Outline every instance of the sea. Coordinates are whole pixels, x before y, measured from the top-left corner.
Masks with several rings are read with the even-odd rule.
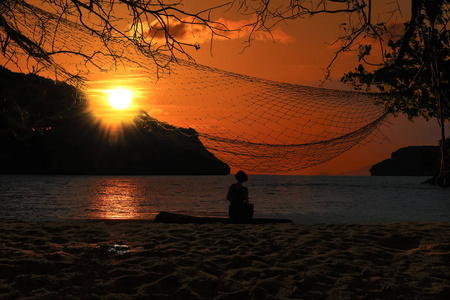
[[[229,186],[235,182],[233,175],[219,176],[59,176],[37,175],[0,175],[0,219],[13,219],[23,221],[64,221],[94,219],[130,219],[151,220],[162,211],[201,216],[228,217],[228,203],[226,195]],[[249,198],[256,208],[254,217],[267,218],[288,218],[299,224],[378,223],[411,221],[412,222],[450,222],[450,189],[420,183],[427,177],[381,177],[359,176],[303,176],[251,175],[246,185],[249,190]]]

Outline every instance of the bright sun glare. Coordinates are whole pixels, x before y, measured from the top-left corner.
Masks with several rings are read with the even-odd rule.
[[[121,110],[126,108],[130,106],[132,99],[132,93],[127,89],[112,89],[114,90],[109,90],[109,102],[112,107],[116,109]]]

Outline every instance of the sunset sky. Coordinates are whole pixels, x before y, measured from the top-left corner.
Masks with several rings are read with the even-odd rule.
[[[262,32],[257,34],[249,47],[245,46],[247,31],[227,33],[225,38],[216,36],[211,44],[211,37],[207,30],[193,26],[183,26],[172,21],[173,31],[182,41],[200,44],[200,50],[187,49],[188,53],[200,64],[235,73],[281,82],[318,87],[325,76],[324,70],[331,61],[338,47],[332,44],[340,34],[339,25],[348,21],[346,15],[340,14],[318,15],[311,18],[293,20],[281,23],[272,29],[272,35]],[[361,169],[358,174],[369,175],[368,169],[373,164],[389,157],[391,153],[401,147],[412,145],[436,145],[440,137],[439,127],[436,120],[427,121],[419,119],[409,123],[403,115],[396,118],[390,117],[390,126],[383,126],[376,140],[384,140],[384,143],[367,142],[357,146],[329,162],[289,174],[341,174]],[[102,73],[90,70],[87,92],[91,102],[91,109],[95,115],[101,119],[110,121],[114,119],[120,121],[131,119],[136,112],[143,110],[157,118],[172,109],[175,113],[176,108],[159,106],[152,102],[152,95],[157,92],[157,84],[153,86],[132,67],[119,72]],[[332,80],[324,83],[323,87],[337,89],[350,90],[338,80],[346,72],[353,70],[358,64],[355,52],[342,54],[335,63],[331,74]],[[231,29],[238,28],[252,20],[252,16],[237,14],[233,9],[225,11],[221,9],[212,14],[212,19],[226,25]],[[119,111],[112,108],[108,103],[109,91],[116,88],[130,89],[133,94],[133,101],[130,107]],[[396,8],[395,1],[376,1],[373,16],[386,21],[387,15],[379,12],[389,12]],[[397,14],[390,21],[392,28],[399,28],[394,24],[401,23],[409,17],[408,0],[399,1],[402,6],[402,14]],[[187,1],[184,7],[187,11],[201,9],[224,1]],[[201,91],[201,80],[199,79],[197,90]],[[150,30],[143,33],[151,36]],[[334,8],[343,4],[335,3]],[[158,42],[157,34],[154,41]],[[185,58],[180,53],[179,58]],[[175,79],[172,84],[178,84]]]
[[[338,29],[340,24],[347,21],[347,15],[320,15],[315,17],[281,23],[272,31],[273,37],[263,33],[259,34],[249,47],[245,47],[245,32],[228,35],[229,39],[217,38],[210,45],[210,35],[197,31],[193,37],[192,31],[187,30],[184,37],[187,41],[198,42],[201,46],[199,50],[192,50],[188,52],[198,63],[232,72],[278,81],[309,86],[319,86],[325,75],[324,70],[333,58],[337,46],[331,45],[340,33]],[[384,126],[380,129],[386,138],[381,144],[377,142],[364,143],[355,147],[338,157],[326,163],[296,172],[294,174],[338,174],[360,170],[356,173],[369,175],[369,169],[371,165],[389,157],[391,153],[401,147],[413,145],[436,145],[440,137],[439,127],[436,120],[431,120],[427,122],[423,119],[417,119],[413,122],[409,121],[403,115],[396,118],[390,117],[388,126]],[[332,70],[332,80],[325,83],[322,87],[341,89],[350,89],[343,84],[339,80],[343,73],[351,70],[358,65],[355,52],[341,55]],[[218,16],[218,20],[232,28],[249,21],[243,16],[229,12],[224,15]],[[391,20],[391,24],[400,23],[409,17],[408,1],[400,1],[402,11],[402,15],[398,14]],[[396,8],[394,2],[388,1],[376,1],[376,9],[380,12],[388,12]],[[387,15],[374,13],[379,19],[385,19]],[[144,110],[152,109],[144,105]]]
[[[277,42],[272,42],[269,37],[253,41],[251,47],[246,48],[242,53],[244,38],[225,41],[219,40],[214,43],[211,51],[207,42],[200,50],[191,53],[199,63],[235,72],[272,80],[311,86],[319,86],[324,77],[324,70],[334,56],[337,47],[330,45],[339,34],[339,24],[347,21],[345,15],[323,15],[306,19],[290,21],[279,25],[274,33]],[[385,141],[381,144],[374,142],[356,146],[340,156],[324,164],[296,172],[296,174],[339,174],[361,169],[358,173],[368,175],[370,166],[384,159],[389,158],[391,153],[401,147],[413,145],[437,145],[440,135],[439,127],[435,119],[427,122],[423,119],[417,119],[412,122],[402,115],[396,118],[390,117],[390,127],[382,126],[381,131],[391,142]],[[358,64],[355,52],[341,55],[337,61],[332,72],[332,81],[326,82],[323,87],[342,89],[349,89],[339,81],[343,73],[354,69]],[[396,6],[395,1],[375,1],[376,9],[385,12],[393,10]],[[403,16],[397,15],[397,22],[404,22],[399,18],[407,19],[409,15],[408,1],[400,1]],[[384,14],[379,18],[386,18]]]

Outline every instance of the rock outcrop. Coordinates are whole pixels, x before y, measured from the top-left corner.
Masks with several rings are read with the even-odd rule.
[[[114,143],[105,138],[105,128],[88,112],[86,102],[81,93],[75,88],[67,84],[57,82],[34,75],[26,75],[12,72],[0,66],[0,138],[1,142],[0,155],[0,174],[60,174],[165,175],[194,175],[229,174],[230,170],[229,166],[218,159],[203,146],[196,131],[192,129],[178,128],[162,123],[143,112],[121,128],[119,137]]]
[[[369,170],[372,176],[434,176],[439,172],[440,162],[440,148],[437,146],[410,146],[408,147],[402,148],[392,153],[391,158],[382,161],[372,166]]]

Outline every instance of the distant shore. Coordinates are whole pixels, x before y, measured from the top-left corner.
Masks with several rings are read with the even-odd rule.
[[[448,299],[450,294],[450,269],[448,262],[450,255],[450,223],[411,223],[314,225],[310,226],[290,224],[243,225],[229,224],[159,224],[141,221],[20,222],[0,219],[0,299],[32,298],[37,299],[77,299],[82,298],[101,299],[281,299]]]

